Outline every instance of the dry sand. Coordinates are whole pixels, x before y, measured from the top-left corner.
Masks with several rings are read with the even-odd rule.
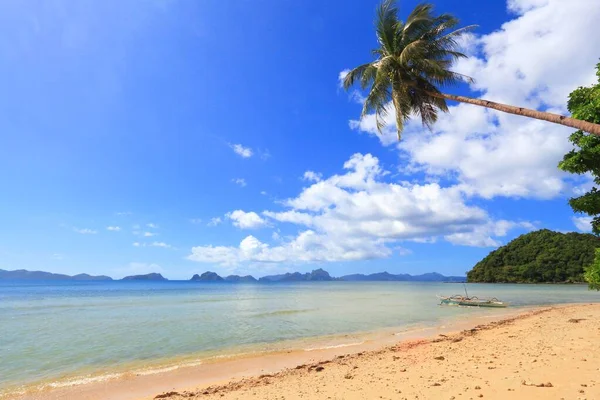
[[[271,399],[283,400],[306,399],[518,399],[600,399],[600,303],[540,309],[516,317],[428,340],[407,341],[381,350],[339,357],[332,360],[298,367],[278,373],[185,392],[160,394],[155,397],[169,400],[188,399]]]

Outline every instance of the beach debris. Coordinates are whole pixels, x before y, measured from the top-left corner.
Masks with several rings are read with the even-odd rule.
[[[527,381],[524,380],[521,382],[523,386],[527,386],[542,387],[553,387],[552,383],[549,382],[545,383],[536,384],[527,382]]]
[[[162,399],[167,398],[173,396],[180,395],[180,393],[175,391],[170,391],[172,392],[166,392],[158,395],[153,398],[156,399]]]
[[[317,366],[315,369],[316,372],[320,372],[320,371],[324,370],[324,367],[321,366]]]
[[[355,377],[349,373],[348,373],[343,377],[346,379],[352,379]]]
[[[443,356],[438,356],[434,357],[435,360],[439,360],[441,361],[445,360],[445,357]]]
[[[475,390],[479,390],[482,388],[479,386],[475,386],[474,388]]]
[[[587,320],[584,318],[573,318],[571,319],[570,319],[566,322],[573,323],[579,323],[581,321]]]

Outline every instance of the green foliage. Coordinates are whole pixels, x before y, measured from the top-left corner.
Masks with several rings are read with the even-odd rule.
[[[348,73],[344,80],[346,90],[359,81],[363,89],[370,87],[362,112],[362,117],[374,111],[379,132],[385,125],[384,117],[388,114],[389,101],[393,101],[396,114],[396,121],[399,138],[405,122],[412,115],[419,116],[425,126],[430,127],[437,119],[438,111],[448,112],[448,108],[445,99],[431,94],[441,94],[439,87],[470,79],[449,69],[455,60],[466,56],[458,51],[458,38],[474,26],[453,30],[458,24],[458,20],[450,14],[434,15],[432,4],[418,4],[410,14],[405,23],[397,18],[398,10],[394,0],[384,0],[377,10],[376,31],[379,47],[371,52],[377,57],[375,61],[359,66]]]
[[[585,272],[584,276],[589,285],[590,289],[600,290],[600,249],[595,249],[595,256],[594,260],[592,264],[585,268]]]
[[[590,265],[594,259],[595,248],[600,247],[600,239],[592,234],[570,233],[565,234],[545,229],[522,235],[494,251],[479,262],[467,274],[467,282],[505,282],[509,283],[584,282],[584,266]]]
[[[565,171],[577,174],[584,174],[589,173],[593,176],[595,185],[600,187],[600,136],[588,134],[580,130],[575,132],[570,136],[570,140],[576,148],[567,153],[559,164],[559,168]],[[574,118],[581,119],[594,123],[600,123],[600,62],[596,67],[599,82],[589,87],[580,87],[572,92],[569,96],[568,108]],[[575,212],[585,213],[593,217],[592,226],[594,234],[600,234],[600,192],[597,187],[593,187],[590,191],[578,197],[569,199],[569,203]]]

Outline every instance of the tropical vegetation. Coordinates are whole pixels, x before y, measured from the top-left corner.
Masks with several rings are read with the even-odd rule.
[[[595,257],[593,263],[585,268],[585,272],[584,276],[589,285],[590,289],[600,290],[600,249],[596,249],[595,253]]]
[[[379,47],[373,50],[374,61],[356,67],[345,76],[343,83],[346,90],[359,81],[363,89],[368,89],[362,112],[363,117],[371,112],[375,114],[377,128],[380,132],[385,125],[385,120],[391,101],[395,110],[397,131],[399,140],[406,121],[413,115],[420,118],[424,126],[431,127],[437,120],[439,111],[448,112],[447,100],[462,102],[493,109],[507,113],[529,117],[564,125],[595,134],[600,136],[600,124],[560,115],[551,113],[462,96],[444,93],[441,88],[461,82],[473,82],[471,78],[450,70],[456,59],[467,57],[460,51],[459,38],[475,26],[468,26],[456,29],[459,23],[457,18],[449,14],[434,15],[432,4],[418,4],[405,21],[398,19],[398,10],[395,0],[384,0],[377,10],[376,23],[376,33]]]
[[[600,247],[600,238],[591,234],[554,232],[546,229],[521,235],[507,244],[493,251],[474,266],[472,270],[467,273],[467,282],[543,283],[584,282],[584,274],[590,274],[589,269],[585,273],[585,268],[593,263],[597,247]],[[600,263],[599,258],[596,263]]]
[[[593,177],[595,186],[582,195],[570,199],[569,203],[575,212],[584,213],[592,217],[591,226],[594,233],[600,235],[600,192],[596,186],[600,186],[600,137],[587,134],[580,129],[570,136],[570,141],[574,144],[575,148],[565,155],[563,159],[559,164],[559,168],[565,171],[577,174],[588,174]],[[568,108],[574,117],[598,124],[600,120],[600,62],[596,67],[598,82],[590,87],[580,87],[569,94]],[[595,261],[587,268],[585,276],[591,287],[600,290],[600,253],[597,252]]]

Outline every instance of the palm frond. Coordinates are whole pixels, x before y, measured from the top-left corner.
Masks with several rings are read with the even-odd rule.
[[[459,23],[458,19],[449,14],[434,15],[432,4],[423,3],[416,6],[404,23],[398,18],[395,0],[384,0],[377,9],[376,30],[379,47],[371,52],[376,59],[371,63],[362,65],[351,71],[344,79],[344,88],[348,88],[359,81],[363,89],[368,89],[368,94],[364,103],[361,118],[372,112],[375,116],[377,128],[380,132],[384,128],[390,102],[393,101],[399,139],[406,121],[412,116],[419,117],[424,125],[429,128],[437,121],[439,112],[448,112],[448,106],[439,88],[461,82],[473,82],[472,78],[451,70],[455,60],[467,57],[461,50],[460,36],[476,27],[472,25],[456,29]]]
[[[377,10],[376,29],[377,37],[382,49],[385,53],[390,54],[394,52],[395,35],[396,27],[398,23],[397,14],[397,8],[394,0],[384,0]]]
[[[368,67],[370,67],[372,63],[368,63],[359,66],[348,72],[348,74],[344,77],[343,82],[343,86],[345,90],[348,90],[357,80],[361,79]]]

